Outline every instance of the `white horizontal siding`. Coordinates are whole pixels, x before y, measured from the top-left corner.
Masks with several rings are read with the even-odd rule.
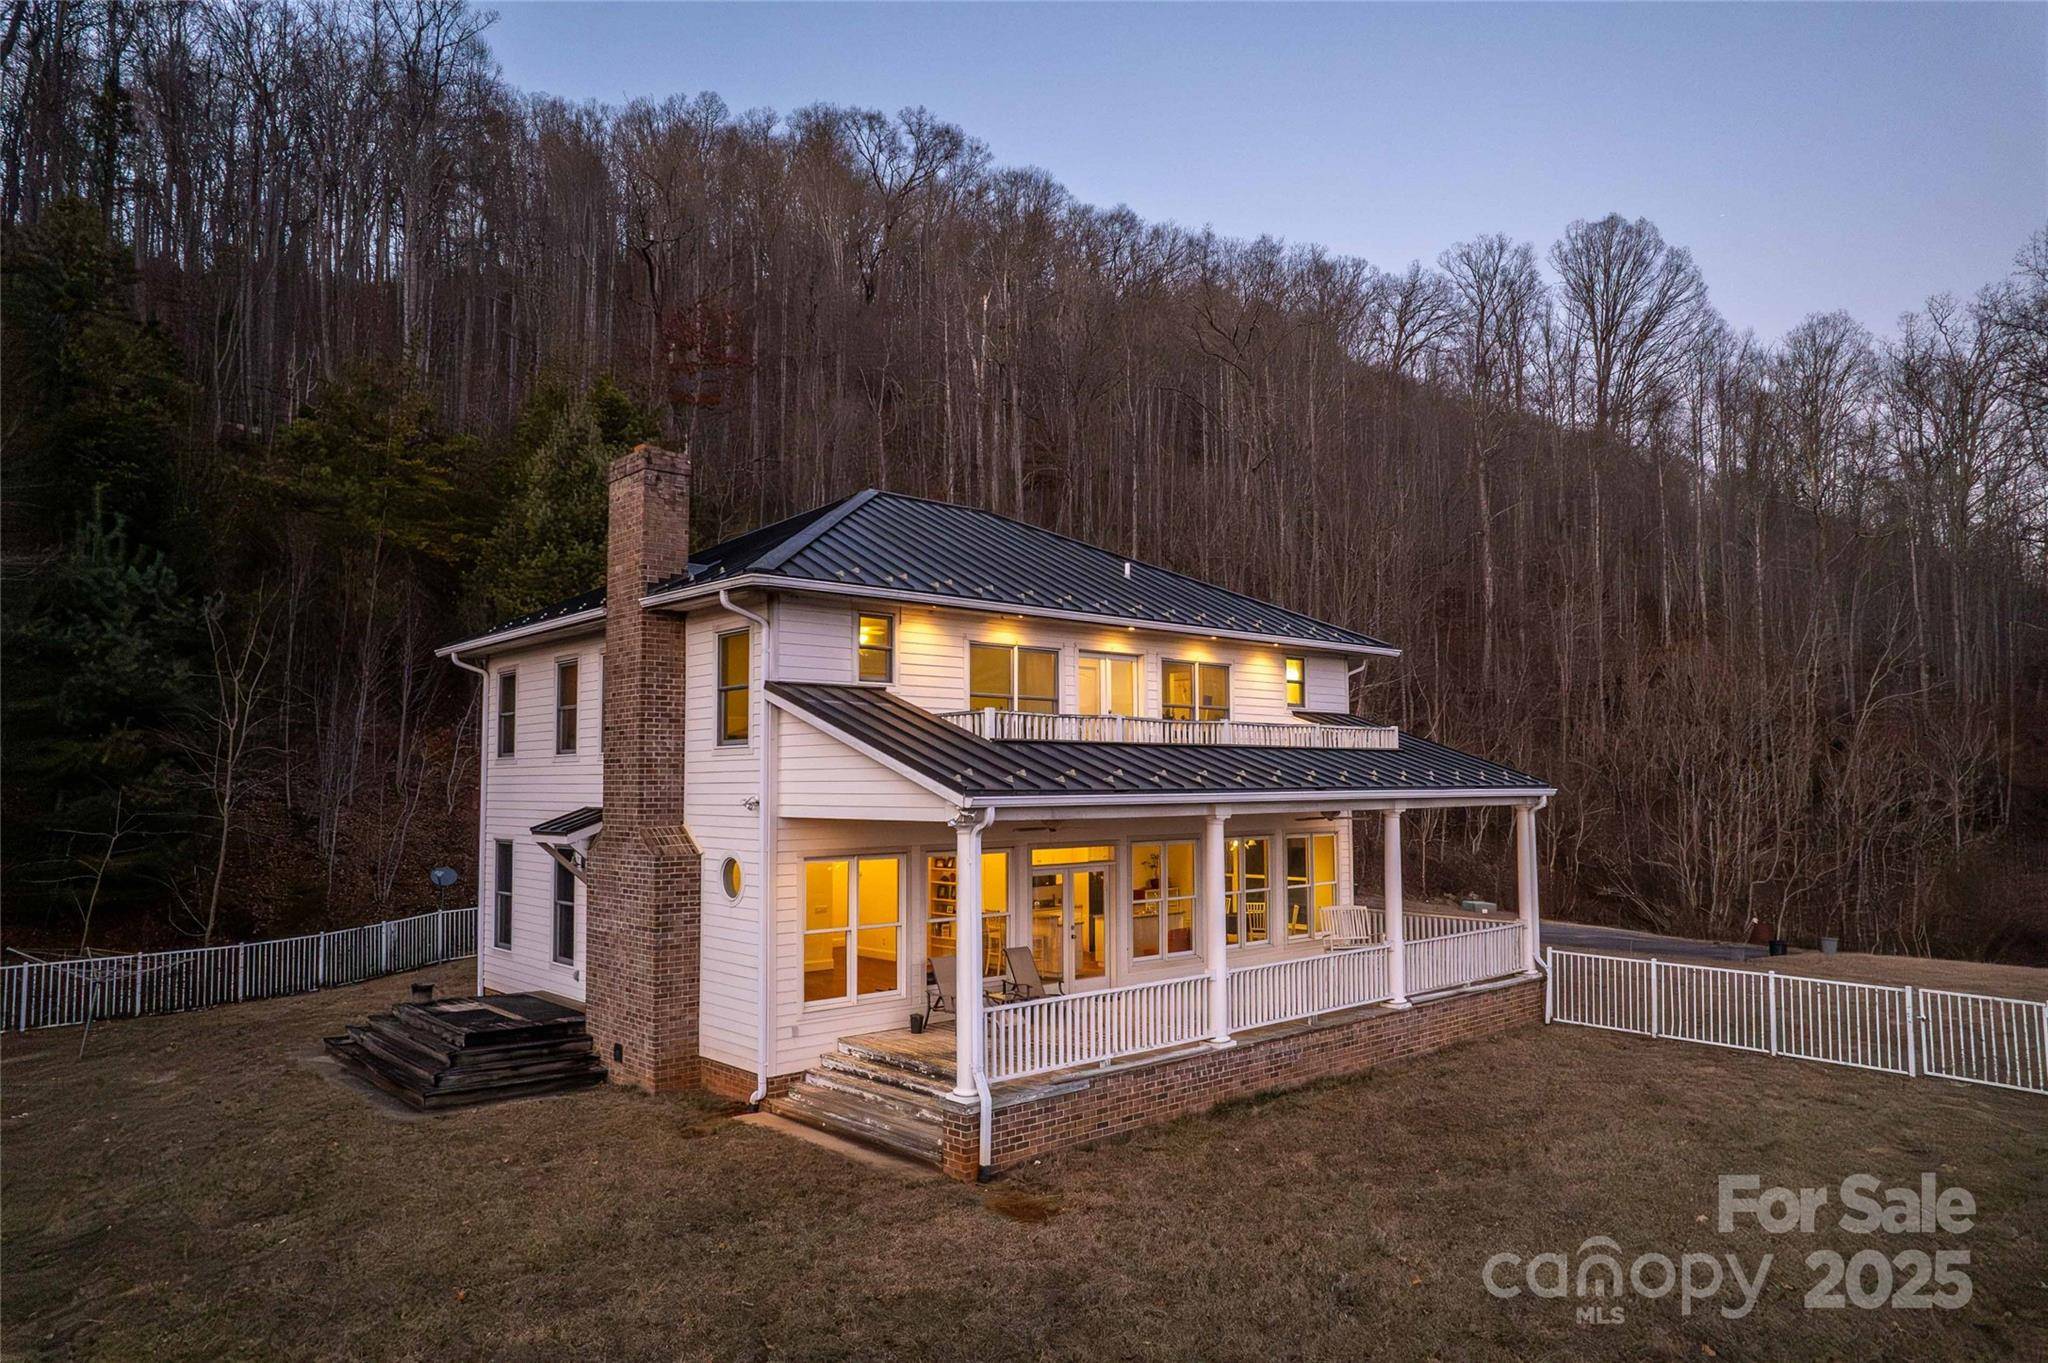
[[[542,991],[577,1000],[584,998],[585,922],[580,885],[575,963],[554,962],[552,948],[553,860],[529,832],[534,825],[577,808],[602,804],[602,635],[593,633],[493,655],[487,665],[485,735],[488,772],[481,816],[486,845],[478,880],[480,891],[479,971],[483,988],[499,992]],[[495,947],[493,930],[495,854],[491,846],[500,839],[513,843],[513,931],[510,949]],[[576,752],[555,753],[556,664],[572,658],[578,662]],[[518,673],[514,755],[498,756],[499,677],[508,670]]]
[[[1161,665],[1167,658],[1230,665],[1232,719],[1286,722],[1295,718],[1285,696],[1284,659],[1291,652],[1307,660],[1305,708],[1347,711],[1346,656],[1239,643],[1138,629],[1070,624],[1055,620],[918,606],[880,605],[898,619],[896,677],[889,689],[912,703],[933,711],[960,710],[968,706],[968,644],[975,641],[1059,649],[1060,709],[1078,712],[1077,667],[1082,651],[1138,656],[1140,660],[1140,711],[1149,716],[1159,715]],[[854,618],[862,605],[840,599],[792,595],[778,598],[779,676],[783,680],[841,682],[854,681],[856,650]]]
[[[760,796],[760,758],[764,705],[762,696],[763,658],[758,626],[750,629],[751,697],[749,740],[743,744],[719,744],[716,729],[716,639],[722,632],[751,628],[745,618],[720,609],[694,611],[688,618],[686,649],[685,821],[702,851],[702,892],[699,1045],[701,1055],[744,1070],[754,1069],[758,1030],[757,981],[761,906],[765,901],[759,843],[759,814],[745,803]],[[741,862],[743,891],[736,900],[725,895],[720,871],[727,856]]]
[[[792,818],[942,820],[953,814],[953,807],[930,791],[810,725],[798,716],[785,714],[782,720],[779,802],[782,815]]]

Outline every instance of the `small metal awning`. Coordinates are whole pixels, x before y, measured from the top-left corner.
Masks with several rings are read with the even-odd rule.
[[[591,834],[585,830],[594,830],[602,824],[602,807],[582,807],[533,826],[529,831],[536,837],[556,839],[574,839],[586,842]]]
[[[602,807],[582,807],[530,827],[530,832],[551,857],[580,880],[586,879],[587,854],[590,843],[602,829]]]

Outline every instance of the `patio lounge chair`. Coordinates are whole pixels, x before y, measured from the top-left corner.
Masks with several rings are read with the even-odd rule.
[[[1049,981],[1040,973],[1030,947],[1012,945],[1004,950],[1011,983],[1010,994],[1017,1000],[1044,998],[1050,993],[1060,992],[1061,980],[1056,977]]]
[[[927,961],[926,998],[923,1024],[928,1026],[933,1012],[943,1011],[957,1015],[957,963],[955,957],[933,957]]]

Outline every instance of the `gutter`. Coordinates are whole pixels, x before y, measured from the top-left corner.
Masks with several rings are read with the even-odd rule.
[[[772,904],[777,864],[776,832],[779,819],[779,793],[775,785],[779,769],[779,710],[766,702],[766,686],[774,657],[775,634],[771,614],[759,614],[734,602],[727,587],[719,589],[718,600],[727,611],[760,626],[763,705],[761,738],[757,750],[757,854],[759,861],[757,961],[757,1085],[747,1101],[757,1107],[767,1096],[772,1067],[770,1059],[775,1017],[774,954],[775,917]]]
[[[484,651],[549,633],[602,622],[605,616],[605,607],[597,606],[557,618],[537,622],[517,629],[477,636],[434,649],[434,657],[460,661],[460,653]]]
[[[451,652],[447,655],[457,666],[478,676],[481,693],[479,703],[479,777],[477,867],[478,889],[475,896],[477,920],[476,993],[481,997],[484,991],[485,935],[481,912],[485,901],[483,882],[488,832],[486,825],[488,768],[490,740],[487,721],[490,699],[487,668],[466,661],[459,655]]]

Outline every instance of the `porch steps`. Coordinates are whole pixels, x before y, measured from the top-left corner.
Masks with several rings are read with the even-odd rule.
[[[952,1086],[951,1073],[939,1075],[933,1065],[844,1042],[784,1093],[765,1102],[766,1110],[802,1124],[936,1166],[942,1164],[944,1101]]]

